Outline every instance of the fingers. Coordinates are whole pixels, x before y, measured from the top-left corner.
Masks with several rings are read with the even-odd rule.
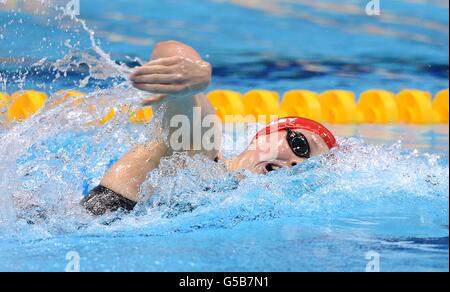
[[[177,64],[185,60],[186,60],[186,58],[178,56],[176,56],[172,57],[164,58],[153,60],[146,64],[146,65],[150,66],[157,65],[168,66],[172,66]]]
[[[182,85],[175,85],[157,84],[137,83],[133,83],[133,86],[138,89],[149,92],[155,94],[167,95],[174,94],[181,92],[186,90],[186,86]]]
[[[169,66],[155,65],[145,65],[136,69],[135,69],[131,76],[131,78],[136,76],[154,74],[172,74],[177,68],[173,66]]]
[[[130,80],[135,83],[157,84],[173,84],[180,83],[184,81],[183,76],[180,74],[151,74],[147,75],[142,75],[134,76],[130,77]]]
[[[157,74],[173,74],[179,68],[175,65],[179,64],[185,60],[183,57],[176,56],[174,57],[164,58],[151,61],[143,66],[138,68],[131,74],[130,78],[142,75]]]
[[[169,95],[177,95],[189,93],[192,89],[192,83],[197,75],[196,71],[196,67],[191,68],[188,66],[190,60],[176,55],[175,57],[165,58],[154,60],[143,66],[136,69],[130,77],[131,82],[135,88],[155,94],[164,96]],[[165,97],[156,97],[147,101],[149,103],[156,102]]]

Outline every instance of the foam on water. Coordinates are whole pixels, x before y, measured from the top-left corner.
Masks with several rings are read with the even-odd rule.
[[[141,191],[142,196],[154,195],[147,203],[142,204],[131,214],[110,215],[100,218],[90,218],[78,204],[87,181],[90,187],[94,186],[111,163],[132,146],[146,139],[140,129],[126,129],[118,122],[104,127],[70,133],[54,131],[47,140],[36,141],[31,147],[15,151],[18,162],[2,157],[1,186],[2,192],[1,222],[0,226],[2,237],[42,238],[64,234],[98,234],[139,229],[147,234],[158,235],[175,232],[187,232],[202,228],[230,228],[242,222],[290,217],[298,217],[315,224],[355,225],[385,236],[404,236],[445,233],[448,222],[448,207],[449,180],[448,167],[439,166],[437,156],[402,150],[401,145],[383,146],[367,145],[364,141],[351,138],[341,139],[341,147],[330,155],[313,159],[301,165],[264,176],[243,172],[238,175],[225,172],[222,165],[211,162],[200,156],[192,158],[180,154],[164,159],[160,168],[150,173]],[[104,139],[105,135],[112,135],[115,139]],[[391,224],[398,227],[393,230]]]
[[[81,105],[73,106],[71,98],[55,108],[50,101],[43,110],[25,122],[4,125],[0,133],[0,238],[27,240],[73,234],[77,235],[104,234],[137,230],[147,235],[161,235],[177,232],[188,232],[205,228],[230,228],[243,222],[293,217],[300,218],[311,225],[338,226],[383,237],[422,236],[448,236],[449,167],[440,165],[438,156],[402,149],[401,144],[381,146],[371,145],[354,138],[343,138],[339,140],[340,147],[327,156],[315,158],[294,168],[282,170],[265,176],[242,172],[238,174],[227,173],[222,166],[199,156],[193,158],[180,154],[164,159],[160,168],[150,173],[140,193],[143,197],[153,194],[149,201],[140,205],[130,214],[112,214],[97,218],[90,217],[79,205],[79,201],[88,190],[97,184],[104,173],[117,159],[133,146],[151,139],[158,124],[158,114],[150,125],[138,126],[127,123],[128,113],[119,111],[112,121],[101,127],[90,123],[107,114],[111,106],[134,105],[146,95],[129,87],[126,77],[131,70],[124,65],[117,65],[99,46],[83,21],[75,19],[70,24],[86,29],[79,35],[89,34],[90,48],[76,48],[67,41],[64,47],[70,51],[50,66],[56,71],[55,78],[63,78],[71,68],[85,64],[89,69],[84,79],[79,81],[78,86],[83,87],[86,83],[101,80],[112,80],[107,88],[97,88],[84,98]],[[236,136],[225,132],[224,145],[226,157],[239,151],[229,145],[235,143],[244,149],[246,138],[241,132]],[[48,59],[42,59],[32,67],[47,67]],[[20,74],[21,82],[26,83],[28,74]]]

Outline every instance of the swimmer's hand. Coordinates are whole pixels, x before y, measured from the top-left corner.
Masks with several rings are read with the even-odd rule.
[[[176,56],[154,60],[141,67],[137,68],[130,77],[134,87],[140,90],[146,91],[157,96],[155,96],[143,102],[149,104],[160,101],[165,98],[170,97],[178,98],[183,97],[193,96],[206,89],[211,81],[212,69],[211,65],[204,61],[194,61],[184,57]]]

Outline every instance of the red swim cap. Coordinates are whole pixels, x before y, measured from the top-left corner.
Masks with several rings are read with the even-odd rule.
[[[288,129],[295,130],[295,129],[306,130],[314,133],[320,136],[324,140],[330,150],[331,149],[338,145],[337,144],[336,139],[332,133],[326,127],[319,123],[309,119],[298,117],[286,117],[273,121],[267,125],[267,127],[260,131],[255,137],[256,140],[259,136],[266,135]]]

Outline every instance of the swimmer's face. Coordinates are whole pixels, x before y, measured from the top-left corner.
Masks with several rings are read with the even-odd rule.
[[[266,174],[269,172],[277,170],[281,168],[291,167],[301,163],[309,158],[300,157],[294,153],[289,144],[287,138],[287,131],[281,131],[261,136],[253,141],[247,150],[229,162],[229,166],[230,170],[235,170],[243,168],[249,170],[254,173],[261,174]],[[312,132],[305,130],[294,130],[295,133],[301,133],[306,139],[309,145],[309,157],[318,156],[329,152],[329,148],[323,139],[318,135]]]

